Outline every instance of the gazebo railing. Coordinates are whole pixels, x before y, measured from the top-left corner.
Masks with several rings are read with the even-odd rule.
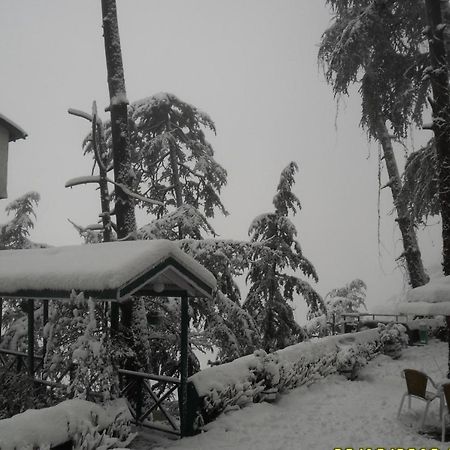
[[[5,349],[0,348],[0,381],[4,380],[8,373],[13,373],[26,372],[30,374],[29,361],[29,357],[27,353],[17,351],[13,350]],[[33,375],[42,372],[43,366],[43,357],[39,355],[34,355]]]
[[[119,373],[121,380],[121,396],[125,396],[128,400],[130,411],[133,417],[133,421],[138,425],[180,436],[181,432],[179,419],[170,411],[166,403],[175,397],[176,390],[180,387],[181,383],[179,379],[173,377],[139,372],[123,369],[119,369]],[[176,403],[178,410],[178,401],[173,400],[174,404]],[[152,416],[152,420],[148,419]]]
[[[177,378],[122,369],[119,369],[120,387],[120,395],[126,398],[135,424],[176,435],[181,437],[179,397],[178,392],[182,381]],[[39,392],[46,392],[50,395],[57,389],[66,388],[72,376],[75,365],[71,364],[54,379],[48,379],[43,369],[43,356],[34,355],[33,375],[31,377],[28,365],[29,358],[27,353],[5,349],[0,349],[0,383],[5,383],[13,374],[22,373],[28,374],[36,386],[40,386]],[[94,401],[99,400],[93,391],[88,399]],[[171,402],[173,407],[169,407]]]

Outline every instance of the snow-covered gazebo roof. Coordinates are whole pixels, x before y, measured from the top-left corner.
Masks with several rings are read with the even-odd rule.
[[[406,301],[399,304],[398,309],[400,313],[422,315],[443,315],[450,316],[450,276],[445,276],[429,282],[428,284],[409,290],[406,296]]]
[[[152,240],[148,241],[129,241],[22,250],[0,250],[0,297],[9,298],[69,298],[73,290],[97,299],[119,301],[123,301],[134,295],[165,296],[178,296],[185,293],[189,296],[210,298],[216,287],[215,277],[199,263],[180,249],[176,243],[165,240]]]
[[[2,114],[0,112],[0,126],[2,126],[8,130],[9,136],[9,141],[15,141],[19,139],[24,139],[27,137],[27,133],[19,126],[15,123]]]

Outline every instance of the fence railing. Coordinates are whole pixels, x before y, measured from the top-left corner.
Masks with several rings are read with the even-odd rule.
[[[180,411],[177,391],[182,382],[177,378],[122,369],[119,369],[120,395],[126,398],[135,424],[176,435],[181,437],[180,418]],[[70,364],[66,369],[61,371],[56,378],[50,379],[45,372],[43,366],[44,358],[35,354],[33,367],[34,375],[30,377],[36,385],[51,392],[56,388],[64,388],[68,386],[73,378],[73,373],[76,368],[76,364]],[[22,352],[4,349],[0,349],[0,384],[5,384],[14,374],[21,373],[29,374],[28,355]],[[94,392],[88,392],[88,400],[97,401],[100,397]]]
[[[118,369],[121,381],[121,395],[127,398],[129,405],[135,424],[181,436],[180,422],[180,415],[177,389],[181,386],[181,381],[177,378],[122,369]]]

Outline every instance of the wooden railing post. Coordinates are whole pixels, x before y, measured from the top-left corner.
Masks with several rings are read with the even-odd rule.
[[[43,327],[44,329],[47,323],[48,323],[49,315],[49,301],[48,299],[44,299],[43,302]],[[43,357],[45,358],[46,353],[47,349],[47,340],[45,337],[43,340]]]
[[[136,399],[136,421],[139,426],[139,420],[142,416],[143,402],[143,385],[144,381],[143,378],[137,378]]]
[[[188,300],[187,293],[183,293],[181,297],[181,335],[180,346],[181,344],[180,353],[180,385],[179,398],[180,420],[180,427],[181,437],[186,436],[187,434],[187,388],[188,366],[188,335],[189,321]]]
[[[32,378],[34,375],[34,299],[28,299],[27,301],[28,331],[28,353],[27,357],[28,361],[28,373]]]

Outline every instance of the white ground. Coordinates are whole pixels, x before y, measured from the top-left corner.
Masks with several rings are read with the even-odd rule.
[[[146,443],[144,435],[134,443],[133,448],[212,450],[230,449],[243,450],[331,450],[336,448],[373,449],[409,448],[444,449],[450,448],[448,443],[441,445],[440,441],[419,433],[419,419],[425,403],[414,399],[410,411],[405,400],[402,416],[397,420],[397,412],[401,398],[406,389],[405,382],[400,375],[403,368],[414,368],[425,371],[436,381],[444,381],[447,364],[447,344],[435,340],[425,346],[407,348],[400,359],[395,361],[382,355],[373,360],[361,372],[358,380],[348,381],[342,376],[333,375],[308,387],[303,386],[285,394],[276,402],[256,404],[223,415],[207,426],[208,431],[193,437],[175,441],[149,435]],[[438,415],[438,399],[431,404],[426,431],[440,431]],[[450,425],[447,440],[450,440]]]

